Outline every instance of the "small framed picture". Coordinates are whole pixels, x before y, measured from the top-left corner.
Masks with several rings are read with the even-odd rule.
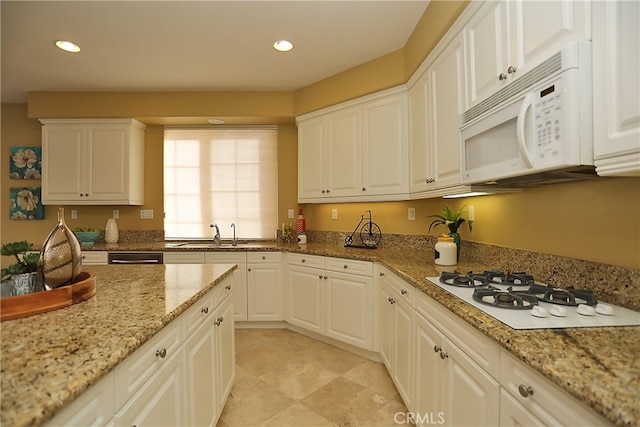
[[[10,187],[9,217],[13,220],[40,220],[44,219],[44,207],[41,202],[41,187]]]
[[[11,179],[41,180],[42,165],[41,147],[10,147],[10,153],[11,151],[9,170]]]

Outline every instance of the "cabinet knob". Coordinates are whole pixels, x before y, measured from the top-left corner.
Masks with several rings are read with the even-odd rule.
[[[167,353],[166,348],[162,348],[162,349],[156,351],[156,357],[165,358]]]
[[[518,388],[519,392],[522,397],[526,398],[529,396],[534,394],[534,391],[531,386],[525,386],[524,384],[520,384]]]
[[[441,360],[442,358],[443,360],[449,357],[448,354],[442,351],[440,353]]]
[[[250,268],[248,268],[248,271],[250,272],[253,270]]]
[[[224,320],[223,316],[219,316],[214,323],[216,326],[220,326],[220,325],[223,321]]]
[[[324,277],[321,275],[319,275],[319,278],[321,279]]]
[[[226,285],[225,288],[226,290],[230,291],[232,288],[232,286],[230,285]]]
[[[324,277],[323,275],[324,280],[327,280],[328,278],[329,277],[325,275]]]
[[[408,291],[404,289],[402,289],[401,292],[402,295],[407,295]]]
[[[207,314],[209,310],[209,308],[207,307],[203,307],[201,310],[202,313]]]
[[[391,304],[395,304],[395,300],[391,297],[388,297],[388,302]]]
[[[328,189],[327,188],[326,193],[330,193],[330,190]]]
[[[265,260],[266,260],[266,256],[262,256],[262,259]]]
[[[365,187],[362,187],[362,190],[363,192],[367,190]]]
[[[500,73],[498,77],[499,80],[502,81],[507,79],[507,75],[503,73]]]
[[[441,351],[441,347],[437,345],[434,345],[434,349],[433,347],[435,353],[437,353]]]
[[[348,265],[346,264],[342,267],[345,269],[349,268],[348,267]]]
[[[324,190],[320,191],[324,194],[326,191]]]
[[[507,71],[509,75],[510,74],[515,74],[517,70],[516,67],[512,66],[509,66]]]
[[[304,259],[301,259],[301,262],[304,263],[306,262],[306,259],[302,258]]]
[[[380,272],[379,275],[381,277],[385,276],[384,275],[384,272]]]

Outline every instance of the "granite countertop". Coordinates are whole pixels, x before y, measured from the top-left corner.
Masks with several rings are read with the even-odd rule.
[[[0,355],[1,377],[0,425],[11,426],[40,425],[105,375],[119,363],[221,281],[237,267],[231,264],[183,265],[121,265],[87,266],[82,270],[96,273],[96,295],[87,301],[63,309],[25,318],[2,322],[0,326],[1,340]]]
[[[595,410],[612,423],[618,425],[640,425],[640,407],[637,403],[640,395],[640,327],[567,328],[563,329],[515,330],[425,280],[425,277],[438,276],[441,271],[452,271],[451,267],[434,266],[431,252],[379,248],[375,250],[342,247],[334,244],[312,243],[305,245],[272,243],[220,248],[175,247],[172,243],[130,243],[111,245],[97,245],[90,250],[127,251],[282,251],[380,262],[418,289],[434,299],[564,390]],[[66,366],[68,360],[55,360],[55,351],[66,354],[78,346],[76,339],[68,340],[75,332],[56,327],[61,343],[58,351],[49,325],[64,325],[73,320],[74,316],[60,318],[65,310],[74,310],[75,316],[86,318],[81,307],[74,307],[35,317],[34,324],[28,318],[2,323],[2,421],[5,421],[5,404],[15,413],[9,398],[15,402],[13,394],[7,387],[25,387],[25,397],[34,393],[34,387],[29,385],[32,377],[38,378],[52,370],[49,366]],[[141,284],[153,282],[164,278],[154,278],[153,266],[86,266],[100,276],[100,269],[131,267],[131,275]],[[33,359],[21,360],[20,355],[29,342],[38,343],[44,339],[52,349],[48,360],[42,360],[42,352],[34,352]],[[145,312],[155,324],[148,329],[140,322],[143,336],[149,336],[178,313],[152,315]],[[119,354],[101,358],[99,349],[95,351],[95,363],[102,374],[125,356]],[[455,268],[461,271],[481,271],[489,267],[500,268],[476,263],[461,262]],[[100,285],[97,296],[87,302],[88,306],[108,297],[121,301],[118,294],[107,294],[104,287]],[[115,311],[109,324],[117,337],[118,331],[112,325],[119,325],[119,309],[135,311],[112,303]],[[9,368],[13,371],[14,364],[24,372],[5,381],[5,358],[11,361]],[[63,390],[65,402],[78,395],[79,391],[70,396],[68,390]],[[113,277],[114,285],[126,279],[126,275]],[[35,371],[32,375],[24,371],[31,362]],[[63,379],[53,377],[54,385],[66,384]],[[77,327],[82,335],[87,335],[83,327]],[[132,345],[138,346],[140,339],[136,339]],[[47,410],[52,410],[56,405],[50,404]],[[45,328],[44,332],[32,331],[41,328]],[[14,377],[24,377],[19,383]],[[89,367],[88,375],[95,375]],[[103,283],[112,283],[111,277]],[[100,327],[88,324],[86,328]]]

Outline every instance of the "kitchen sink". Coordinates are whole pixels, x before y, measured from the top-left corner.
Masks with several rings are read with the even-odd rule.
[[[259,242],[243,243],[239,243],[235,246],[231,243],[224,242],[219,245],[209,242],[180,242],[182,243],[166,244],[167,248],[176,248],[199,249],[214,249],[218,248],[222,249],[237,248],[252,248],[273,247],[276,245],[272,242]]]

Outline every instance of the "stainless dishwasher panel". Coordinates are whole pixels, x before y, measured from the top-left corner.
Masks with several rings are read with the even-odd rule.
[[[163,264],[163,252],[109,252],[108,257],[108,264]]]

